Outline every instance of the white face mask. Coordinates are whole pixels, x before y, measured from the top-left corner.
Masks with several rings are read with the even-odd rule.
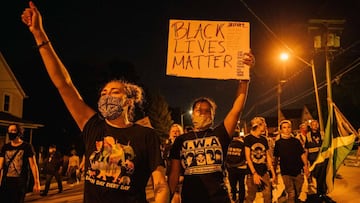
[[[125,101],[126,100],[121,97],[115,97],[108,95],[104,95],[103,97],[102,95],[98,102],[98,109],[102,116],[107,119],[110,120],[118,119],[123,111]]]
[[[211,118],[212,117],[207,116],[199,115],[201,116],[193,115],[192,121],[195,129],[203,130],[207,129],[212,126],[213,122]]]

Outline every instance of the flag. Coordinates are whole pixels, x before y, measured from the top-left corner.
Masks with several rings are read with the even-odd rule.
[[[325,173],[326,171],[326,184],[328,193],[332,191],[333,189],[334,180],[336,173],[340,166],[352,149],[357,135],[357,132],[350,123],[333,102],[330,102],[329,109],[329,113],[323,141],[320,151],[317,158],[313,164],[310,168],[310,172],[314,169],[316,165],[323,163],[327,163]],[[335,120],[333,119],[335,114]]]

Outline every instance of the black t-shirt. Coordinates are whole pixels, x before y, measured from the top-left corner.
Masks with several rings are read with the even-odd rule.
[[[275,142],[274,155],[275,157],[279,157],[280,159],[280,170],[282,175],[285,175],[296,176],[300,174],[303,167],[303,163],[301,157],[301,156],[304,152],[304,150],[300,142],[297,138],[291,137],[288,139],[281,138]]]
[[[250,148],[250,158],[252,162],[257,173],[262,176],[268,171],[267,164],[267,150],[269,150],[268,142],[266,138],[267,137],[262,136],[262,135],[258,138],[250,134],[245,137],[244,142],[245,146]]]
[[[35,156],[35,152],[31,144],[27,143],[28,142],[23,142],[21,145],[17,146],[13,146],[9,143],[5,144],[1,150],[0,155],[0,157],[4,157],[4,166],[9,165],[7,175],[5,176],[10,177],[16,177],[23,178],[24,182],[28,178],[29,162],[29,157]],[[18,149],[19,151],[16,155],[16,156],[10,164],[8,163]]]
[[[238,167],[246,165],[245,150],[245,146],[244,141],[238,138],[233,138],[233,139],[230,143],[229,147],[228,148],[226,160],[226,167],[230,168],[234,167]]]
[[[230,140],[230,138],[225,128],[223,123],[214,129],[210,129],[199,132],[190,132],[179,136],[175,140],[170,152],[170,159],[176,159],[180,160],[182,168],[184,172],[184,180],[182,188],[182,197],[189,202],[194,202],[200,200],[203,202],[213,202],[215,198],[221,197],[224,201],[228,195],[224,181],[224,160]]]
[[[307,136],[309,136],[309,140],[308,138],[305,143],[305,147],[308,151],[308,159],[311,164],[315,161],[317,157],[320,150],[320,148],[322,144],[321,135],[319,131],[315,132],[311,132],[313,131],[307,133]]]
[[[160,149],[160,140],[153,129],[135,124],[127,128],[117,128],[110,126],[102,119],[98,115],[94,115],[87,123],[83,131],[83,138],[85,145],[85,152],[86,156],[85,163],[85,181],[84,202],[88,203],[93,202],[99,202],[103,203],[110,202],[123,202],[130,203],[137,202],[146,203],[145,187],[152,172],[159,166],[164,166]]]
[[[58,152],[53,153],[55,154],[50,154],[49,156],[44,159],[44,173],[46,174],[50,174],[54,175],[59,172],[60,167],[63,166],[63,159],[62,155]]]

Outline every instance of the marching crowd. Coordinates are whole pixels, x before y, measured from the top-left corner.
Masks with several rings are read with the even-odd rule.
[[[331,198],[326,195],[327,190],[323,174],[318,172],[323,166],[319,165],[310,173],[309,168],[316,158],[322,143],[322,138],[323,134],[319,129],[319,124],[317,120],[306,121],[300,125],[298,130],[293,130],[291,120],[284,120],[279,123],[278,131],[273,134],[268,133],[266,122],[263,117],[254,117],[250,123],[250,133],[245,134],[237,128],[228,146],[226,156],[224,153],[224,177],[227,182],[228,192],[232,202],[254,202],[258,192],[262,193],[263,202],[334,202]],[[181,194],[183,180],[188,174],[184,173],[184,168],[192,166],[204,171],[198,154],[205,152],[204,159],[204,165],[207,163],[212,163],[213,153],[206,153],[207,147],[203,147],[190,150],[197,154],[186,157],[179,156],[182,167],[182,172],[178,184],[174,191],[174,197],[171,202],[181,203]],[[166,175],[169,175],[169,170],[174,170],[169,166],[174,162],[169,155],[172,144],[176,143],[175,138],[184,131],[180,125],[174,124],[171,128],[169,134],[169,138],[163,145],[163,157],[168,166]],[[280,183],[279,178],[285,189],[280,191],[277,190]],[[175,137],[173,132],[177,132]],[[315,186],[316,191],[312,191]],[[212,182],[206,182],[208,185]],[[191,134],[194,132],[187,132]]]
[[[145,188],[151,178],[155,203],[171,202],[176,203],[230,203],[235,201],[251,203],[255,200],[257,193],[261,192],[264,203],[273,203],[275,188],[281,179],[285,187],[283,195],[287,202],[308,202],[308,185],[316,183],[316,202],[333,202],[327,195],[322,164],[318,165],[310,173],[309,168],[316,158],[322,143],[323,133],[319,131],[319,123],[315,120],[300,126],[300,133],[294,135],[291,121],[285,119],[279,123],[277,137],[269,136],[265,119],[261,117],[254,117],[250,123],[250,132],[244,136],[235,131],[246,100],[250,80],[240,80],[233,104],[223,120],[214,127],[216,104],[210,97],[199,97],[192,102],[192,128],[184,132],[181,125],[171,126],[168,140],[162,146],[159,137],[154,129],[135,123],[135,108],[140,107],[144,100],[143,89],[138,85],[116,78],[107,82],[100,91],[97,109],[87,104],[72,81],[70,74],[55,50],[44,28],[41,13],[32,1],[22,14],[20,19],[28,28],[32,35],[48,75],[56,88],[82,134],[85,150],[81,165],[76,152],[72,152],[67,170],[70,175],[71,181],[75,181],[77,168],[83,168],[84,178],[84,203],[105,203],[109,202],[140,203],[147,203]],[[26,179],[26,173],[31,172],[34,180],[33,192],[40,192],[39,170],[36,161],[33,147],[22,140],[23,130],[15,124],[11,124],[7,130],[11,142],[4,145],[0,153],[0,166],[3,171],[0,202],[24,202]],[[56,152],[56,146],[50,146],[49,155],[45,160],[46,178],[45,190],[40,194],[46,197],[49,187],[49,183],[54,176],[57,180],[59,192],[63,192],[59,178],[62,162]],[[253,53],[242,53],[243,59],[238,62],[253,67],[255,62]]]

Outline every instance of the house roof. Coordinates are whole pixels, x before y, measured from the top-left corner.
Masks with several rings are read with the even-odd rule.
[[[4,112],[0,112],[0,125],[3,126],[7,126],[12,123],[16,123],[21,125],[25,128],[29,128],[34,129],[45,126],[42,124],[38,124],[31,121],[25,120],[21,118],[15,116],[11,114]]]
[[[14,74],[9,66],[6,61],[1,52],[0,53],[0,66],[4,67],[4,69],[8,74],[11,78],[11,79],[14,83],[16,87],[22,96],[23,98],[27,98],[27,96],[23,89],[22,88],[20,84],[16,78]]]

